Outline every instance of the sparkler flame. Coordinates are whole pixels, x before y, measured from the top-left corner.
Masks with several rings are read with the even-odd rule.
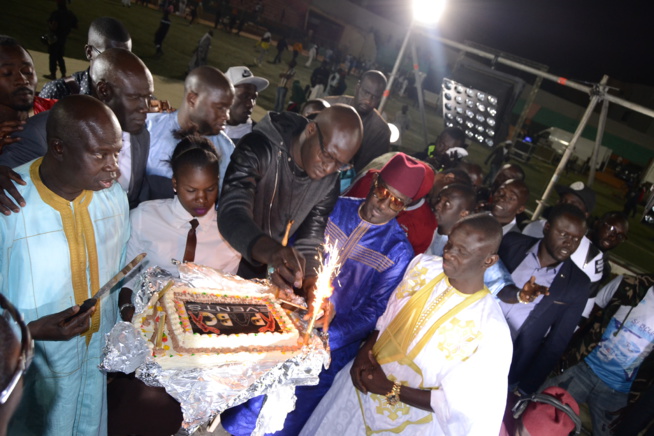
[[[324,257],[321,261],[321,265],[317,272],[316,289],[314,293],[315,297],[313,304],[314,313],[318,313],[323,302],[332,295],[333,290],[332,281],[340,272],[340,266],[341,268],[337,239],[332,246],[332,244],[330,244],[329,237],[327,237],[324,246]]]
[[[308,343],[308,338],[311,333],[323,302],[332,295],[333,290],[332,283],[333,278],[337,276],[340,272],[340,261],[337,241],[332,245],[327,236],[324,246],[324,258],[322,255],[321,264],[317,272],[316,287],[314,294],[314,300],[312,304],[312,316],[304,336],[304,344]],[[329,313],[325,313],[325,321],[324,325],[327,329],[329,320]]]

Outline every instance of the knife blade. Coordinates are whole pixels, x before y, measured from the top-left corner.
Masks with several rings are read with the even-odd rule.
[[[111,290],[114,286],[124,278],[146,257],[147,253],[142,253],[138,255],[131,261],[120,271],[105,284],[90,298],[84,301],[79,310],[76,314],[66,319],[66,323],[79,314],[84,313],[96,304],[98,300]]]

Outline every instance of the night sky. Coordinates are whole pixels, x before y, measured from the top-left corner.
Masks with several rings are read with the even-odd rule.
[[[606,0],[485,0],[448,0],[447,8],[438,26],[441,37],[461,42],[468,40],[547,65],[550,73],[578,81],[599,82],[603,73],[624,82],[654,85],[654,1],[624,0],[610,2]],[[370,0],[369,6],[382,15],[407,16],[408,0]]]

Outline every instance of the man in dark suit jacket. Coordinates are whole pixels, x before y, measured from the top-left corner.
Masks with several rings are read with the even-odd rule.
[[[136,55],[125,49],[111,48],[96,57],[90,71],[93,95],[108,106],[114,113],[118,119],[123,132],[123,147],[119,155],[119,166],[121,173],[118,181],[127,193],[130,207],[137,207],[140,198],[148,198],[141,192],[148,187],[145,181],[145,171],[150,145],[150,136],[145,126],[146,114],[149,109],[149,100],[154,91],[152,75],[146,66]],[[0,164],[12,168],[44,155],[47,150],[46,132],[45,128],[49,112],[44,112],[29,119],[23,130],[13,134],[21,140],[5,148],[0,156]],[[4,169],[0,182],[4,187],[6,181]],[[10,190],[11,195],[20,203],[23,198],[17,198]]]
[[[570,255],[575,251],[586,231],[585,215],[575,206],[564,204],[554,208],[544,228],[544,237],[539,239],[513,232],[509,233],[504,237],[499,250],[500,258],[511,273],[518,289],[533,277],[539,285],[549,287],[549,292],[530,302],[522,299],[519,293],[516,297],[518,304],[500,303],[510,328],[514,344],[513,359],[509,375],[509,386],[519,394],[530,394],[536,391],[562,355],[579,321],[589,294],[590,279],[570,260]]]

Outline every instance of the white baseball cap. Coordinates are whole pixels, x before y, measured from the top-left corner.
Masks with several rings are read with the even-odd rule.
[[[232,84],[234,86],[246,84],[251,84],[256,86],[258,92],[265,90],[269,85],[269,81],[264,78],[254,76],[250,69],[244,66],[235,66],[228,69],[225,74]]]

